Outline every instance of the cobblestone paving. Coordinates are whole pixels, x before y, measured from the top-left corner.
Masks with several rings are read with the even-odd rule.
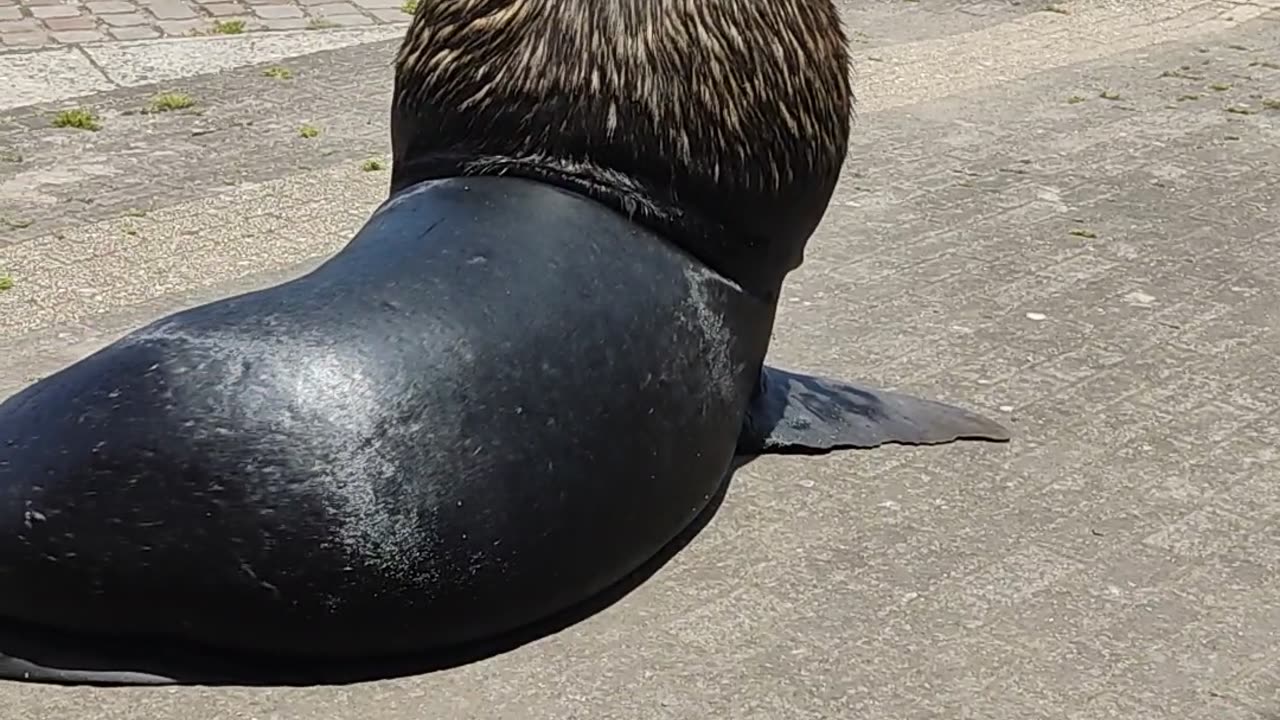
[[[232,34],[268,30],[316,29],[402,23],[408,20],[411,0],[0,0],[0,49],[31,48],[111,40],[138,40],[206,34]]]

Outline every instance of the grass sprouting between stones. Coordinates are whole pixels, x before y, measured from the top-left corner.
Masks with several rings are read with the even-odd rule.
[[[1086,101],[1086,98],[1078,95],[1073,95],[1068,98],[1067,101],[1068,104],[1078,104]]]
[[[236,34],[242,34],[245,30],[245,21],[240,19],[232,19],[230,20],[215,20],[213,26],[213,32],[217,34],[231,35]]]
[[[1087,239],[1097,239],[1097,234],[1092,231],[1085,229],[1074,229],[1069,232],[1070,235]]]
[[[11,275],[6,273],[4,274],[0,274],[0,292],[4,292],[13,289],[15,282]]]
[[[1114,90],[1107,89],[1101,92],[1099,95],[1102,99],[1111,100],[1113,101],[1121,99],[1120,93]]]
[[[402,4],[400,9],[406,14],[412,15],[415,14],[420,0],[404,0],[404,3]]]
[[[96,115],[90,111],[82,108],[74,108],[61,111],[54,117],[53,126],[61,128],[71,128],[92,131],[100,130],[101,125]]]
[[[184,93],[176,92],[165,92],[154,97],[148,107],[148,111],[152,113],[158,113],[184,109],[192,107],[195,103],[194,99],[190,96]]]
[[[1269,110],[1280,110],[1280,99],[1276,98],[1264,98],[1261,102],[1263,108]]]
[[[314,30],[325,29],[335,27],[335,23],[324,18],[312,18],[308,24],[308,28]]]
[[[303,124],[299,130],[299,135],[304,138],[316,138],[320,133],[319,129],[309,124]]]
[[[385,169],[385,165],[381,160],[375,159],[368,159],[363,162],[360,169],[365,172],[375,172]]]
[[[1220,82],[1209,85],[1209,88],[1217,92],[1222,92],[1230,90],[1233,86],[1229,83],[1222,83]]]
[[[274,66],[265,69],[263,72],[264,76],[280,80],[287,80],[293,77],[292,71],[287,68],[279,66]]]

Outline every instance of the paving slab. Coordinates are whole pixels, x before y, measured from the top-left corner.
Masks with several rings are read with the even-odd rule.
[[[842,183],[801,269],[787,282],[771,359],[778,364],[863,379],[980,408],[1016,428],[1013,444],[884,449],[814,458],[765,457],[739,471],[710,525],[648,583],[586,622],[502,656],[442,673],[337,688],[97,689],[0,684],[0,717],[17,720],[424,718],[870,718],[1247,719],[1280,718],[1280,173],[1280,3],[1071,1],[1055,4],[843,2],[848,23],[868,37],[858,48],[859,119]],[[257,66],[181,82],[201,108],[174,113],[138,113],[165,85],[114,90],[79,101],[105,119],[94,134],[48,127],[56,102],[0,114],[0,214],[0,271],[15,282],[0,294],[0,396],[164,312],[301,273],[339,247],[385,193],[385,173],[364,163],[384,155],[391,41],[288,61],[293,77],[281,83]],[[310,145],[296,131],[307,121],[325,129]]]
[[[74,48],[60,48],[46,52],[0,55],[0,76],[5,82],[6,87],[0,103],[0,109],[55,100],[69,96],[87,95],[114,88],[115,84],[95,67],[90,59]]]

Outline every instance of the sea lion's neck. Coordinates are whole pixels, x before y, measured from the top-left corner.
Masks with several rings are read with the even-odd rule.
[[[392,196],[421,182],[452,177],[477,176],[499,176],[518,177],[545,183],[593,199],[664,237],[759,300],[776,303],[785,271],[774,264],[762,264],[757,254],[743,251],[768,243],[768,237],[755,242],[750,239],[751,231],[734,227],[715,218],[721,213],[705,213],[683,204],[669,188],[655,188],[631,176],[594,164],[541,155],[522,157],[435,153],[427,156],[393,164],[390,192]]]

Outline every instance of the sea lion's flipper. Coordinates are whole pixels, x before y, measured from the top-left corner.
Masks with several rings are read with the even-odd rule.
[[[739,455],[780,454],[816,454],[842,448],[871,448],[887,443],[922,445],[946,443],[962,439],[1005,441],[1010,439],[1010,433],[1000,424],[962,408],[898,393],[880,390],[851,382],[789,372],[766,366],[762,370],[760,385],[752,401],[739,438],[737,451]]]

